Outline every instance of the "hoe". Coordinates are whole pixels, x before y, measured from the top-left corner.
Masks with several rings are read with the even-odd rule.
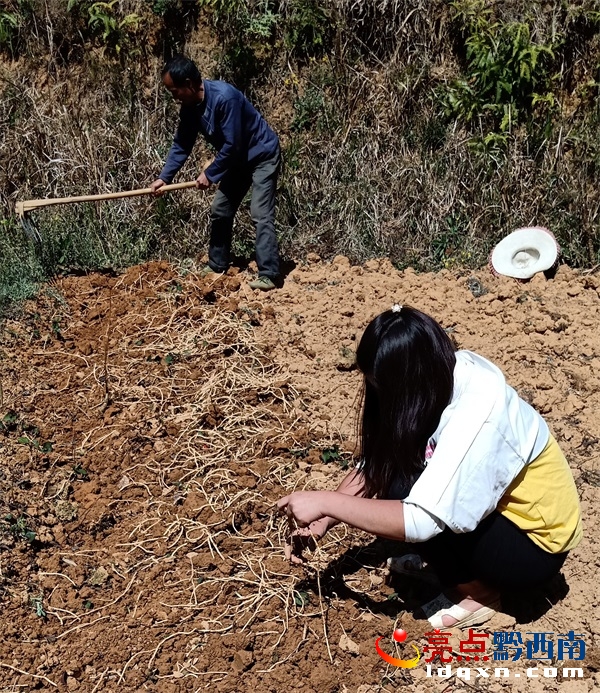
[[[37,208],[54,205],[93,201],[98,201],[116,199],[146,195],[151,193],[151,188],[145,188],[120,192],[59,198],[36,199],[16,202],[15,206],[15,210],[21,221],[24,231],[31,240],[38,245],[41,245],[42,240],[39,232],[31,220],[27,216],[30,211]],[[162,191],[171,191],[196,187],[195,181],[166,185],[161,188]]]

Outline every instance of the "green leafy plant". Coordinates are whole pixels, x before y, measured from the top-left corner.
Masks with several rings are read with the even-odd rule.
[[[556,50],[560,44],[560,37],[555,38],[550,45],[532,42],[530,26],[524,22],[502,22],[494,19],[491,9],[485,6],[483,0],[460,0],[452,4],[459,24],[464,27],[465,39],[465,76],[455,80],[438,92],[447,114],[462,119],[468,123],[488,123],[501,132],[509,132],[531,114],[534,107],[542,104],[552,109],[556,103],[551,89],[553,80],[551,69]]]
[[[321,452],[320,456],[324,464],[328,464],[330,462],[334,461],[342,464],[343,461],[341,453],[338,446],[334,444],[334,446],[328,448],[324,448]]]
[[[294,0],[290,4],[289,13],[285,24],[283,41],[286,48],[297,55],[313,55],[326,47],[331,29],[331,19],[329,11],[316,0]]]
[[[20,24],[19,17],[16,13],[0,10],[0,49],[6,49],[4,48],[12,49],[12,42]]]
[[[12,514],[9,513],[0,520],[0,529],[9,533],[16,539],[20,539],[32,543],[36,537],[36,533],[28,527],[27,518],[23,515],[16,517]]]
[[[111,0],[108,2],[95,2],[89,8],[89,18],[88,23],[91,28],[100,32],[103,40],[106,44],[114,48],[117,54],[121,51],[124,45],[128,43],[129,39],[127,33],[129,29],[137,29],[142,21],[142,17],[134,12],[120,17],[118,11],[118,4],[119,0]]]
[[[302,591],[294,591],[294,602],[297,607],[302,608],[310,604],[310,594],[306,591],[300,590]]]
[[[250,9],[247,3],[240,0],[198,0],[198,5],[200,9],[210,12],[215,26],[222,37],[229,35],[235,36],[239,39],[243,38],[250,20]]]
[[[76,479],[86,481],[89,477],[88,471],[82,466],[79,464],[75,464],[72,468],[73,473]]]
[[[0,431],[7,432],[13,430],[17,427],[18,415],[14,410],[9,410],[0,421]]]
[[[60,339],[62,338],[61,327],[61,321],[60,317],[57,317],[52,320],[52,331],[55,337],[55,338]]]
[[[446,217],[445,226],[440,228],[437,234],[434,235],[431,240],[431,248],[434,260],[438,267],[448,269],[458,264],[469,264],[470,257],[467,256],[467,252],[464,248],[464,237],[466,225],[466,221],[458,215]]]
[[[34,611],[35,611],[37,617],[42,618],[46,618],[47,615],[43,605],[43,595],[39,595],[30,597],[30,601]]]
[[[34,438],[30,438],[27,436],[23,436],[18,438],[18,444],[26,445],[32,448],[41,452],[46,453],[51,452],[53,448],[53,441],[46,441],[41,443]]]
[[[161,17],[166,15],[169,11],[174,9],[178,9],[178,0],[153,0],[151,8],[153,13]]]
[[[291,124],[291,129],[295,131],[309,130],[321,124],[325,118],[326,108],[324,93],[319,89],[311,85],[306,89],[305,93],[296,100],[294,104],[294,117]]]
[[[170,366],[177,362],[181,361],[181,355],[177,353],[168,352],[164,357],[162,361],[165,365]]]
[[[249,16],[247,26],[246,32],[251,35],[265,39],[270,38],[273,34],[275,28],[280,18],[279,14],[273,12],[265,3],[264,10],[259,14],[255,16]]]
[[[232,242],[232,251],[235,256],[241,258],[251,258],[254,252],[255,246],[255,237],[252,229],[246,226],[239,229]]]

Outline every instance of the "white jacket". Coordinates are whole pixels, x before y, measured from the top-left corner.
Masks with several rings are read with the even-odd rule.
[[[500,499],[522,468],[541,453],[549,440],[549,429],[543,418],[508,385],[501,371],[494,365],[479,355],[464,350],[457,352],[452,400],[443,413],[438,427],[430,441],[434,450],[424,470],[405,499],[404,511],[406,542],[424,542],[447,527],[458,534],[474,530],[479,523],[496,508]]]

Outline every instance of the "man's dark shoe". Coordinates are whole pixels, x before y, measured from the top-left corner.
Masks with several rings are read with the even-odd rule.
[[[276,288],[275,284],[271,278],[263,275],[258,277],[257,279],[250,282],[249,283],[250,288],[264,291],[268,291]]]
[[[208,265],[206,265],[200,270],[199,275],[201,278],[205,278],[218,273]]]

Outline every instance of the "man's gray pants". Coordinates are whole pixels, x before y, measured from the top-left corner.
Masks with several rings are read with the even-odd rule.
[[[224,272],[229,268],[233,225],[234,217],[245,195],[252,185],[251,206],[251,216],[256,228],[256,238],[255,247],[259,276],[266,276],[274,280],[279,274],[279,255],[275,227],[275,203],[277,180],[281,159],[279,147],[277,152],[271,157],[256,164],[233,168],[222,178],[211,206],[211,232],[209,246],[209,267],[218,272]]]

